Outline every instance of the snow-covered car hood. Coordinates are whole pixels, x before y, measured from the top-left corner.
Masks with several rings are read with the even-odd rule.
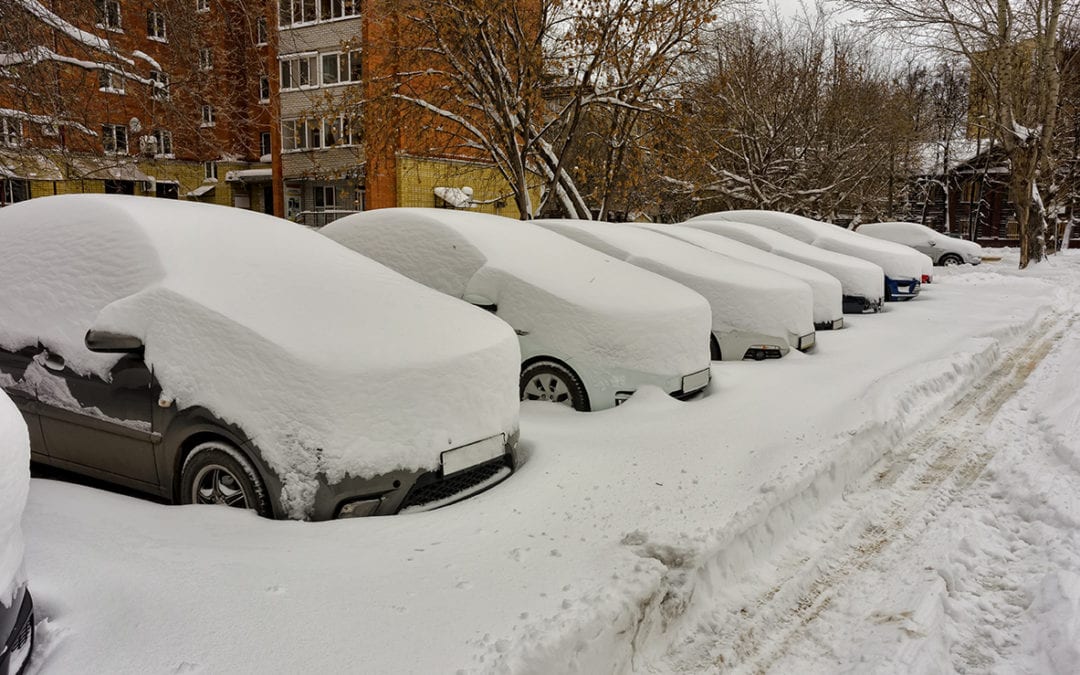
[[[17,586],[21,585],[23,573],[22,567],[24,543],[21,528],[22,513],[27,499],[30,476],[29,468],[30,456],[28,432],[21,414],[5,393],[0,390],[0,606],[11,607]]]
[[[767,228],[747,223],[729,221],[708,216],[698,216],[686,222],[685,226],[728,237],[772,253],[783,256],[826,271],[840,282],[844,294],[867,298],[873,302],[883,299],[884,273],[881,267],[866,260],[821,249]]]
[[[842,318],[842,286],[836,278],[814,267],[764,251],[758,248],[724,236],[681,225],[659,225],[634,223],[636,227],[664,234],[714,252],[730,256],[742,261],[791,276],[810,285],[813,293],[815,323],[823,323]]]
[[[797,215],[765,210],[737,210],[707,214],[710,218],[749,223],[769,228],[825,250],[864,259],[880,266],[888,277],[921,279],[925,266],[924,256],[909,247],[877,239],[833,225]]]
[[[702,294],[712,307],[713,329],[718,332],[739,330],[786,338],[790,335],[800,336],[813,332],[813,305],[812,292],[807,284],[792,277],[704,249],[664,235],[631,226],[597,222],[553,219],[533,221],[541,226],[604,252],[684,284]]]
[[[598,365],[615,365],[653,373],[690,373],[708,362],[709,305],[700,295],[678,284],[592,250],[529,223],[491,215],[418,208],[392,208],[351,215],[327,225],[320,232],[347,247],[367,255],[415,280],[456,297],[497,306],[497,316],[558,354],[588,360]]]
[[[438,468],[442,450],[517,429],[517,377],[520,350],[513,332],[493,317],[423,287],[294,223],[241,209],[132,197],[81,195],[35,199],[0,210],[0,283],[7,291],[0,299],[0,344],[12,350],[41,341],[61,354],[75,371],[107,377],[118,356],[90,353],[82,343],[87,328],[135,335],[145,343],[145,359],[168,396],[181,408],[202,406],[243,429],[284,483],[283,503],[293,517],[303,516],[321,473],[330,484],[349,476],[369,477],[397,469],[416,470]]]

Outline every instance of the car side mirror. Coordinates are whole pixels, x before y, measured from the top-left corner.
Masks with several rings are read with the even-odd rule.
[[[497,312],[498,307],[497,303],[489,298],[479,294],[466,294],[463,298],[465,301],[476,306],[493,313]]]
[[[937,245],[935,241],[932,240],[928,242],[928,245],[932,247],[936,247]]]
[[[89,330],[83,340],[88,350],[97,353],[103,353],[142,354],[144,346],[141,340],[134,336],[105,331]]]

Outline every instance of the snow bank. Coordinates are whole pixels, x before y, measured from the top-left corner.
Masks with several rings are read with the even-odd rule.
[[[21,519],[29,488],[29,436],[21,414],[6,394],[0,391],[0,605],[10,608],[16,586],[21,583],[24,542],[21,529]]]
[[[714,332],[721,334],[737,331],[776,337],[787,340],[813,332],[813,297],[810,288],[802,281],[662,235],[626,225],[568,220],[537,220],[537,224],[608,254],[662,275],[689,287],[705,296],[711,305]]]
[[[815,323],[827,323],[842,318],[842,286],[836,278],[814,267],[770,253],[727,237],[679,225],[634,224],[635,226],[665,234],[720,254],[791,276],[808,284],[813,292]]]
[[[645,372],[683,374],[701,369],[708,360],[709,309],[703,298],[680,285],[601,254],[531,224],[497,216],[432,209],[400,208],[374,210],[348,216],[326,226],[319,232],[426,285],[453,296],[481,304],[496,304],[498,317],[556,353],[567,355],[579,362],[635,368]]]
[[[909,247],[880,240],[833,225],[792,214],[761,210],[737,210],[707,214],[707,218],[754,224],[768,228],[822,249],[867,260],[880,266],[887,276],[896,279],[908,278],[921,279],[925,265],[924,256]]]
[[[861,259],[820,249],[774,231],[747,223],[733,222],[702,216],[687,221],[684,226],[724,236],[754,247],[815,268],[829,274],[840,282],[843,294],[866,298],[873,302],[883,300],[884,272],[878,265]]]
[[[118,356],[93,354],[82,343],[87,328],[131,334],[145,342],[145,359],[177,407],[205,406],[224,420],[243,428],[284,483],[282,503],[293,518],[305,515],[321,474],[332,484],[348,475],[367,477],[398,469],[435,469],[444,450],[516,428],[518,349],[513,331],[484,312],[456,303],[292,223],[252,212],[224,207],[131,197],[81,195],[32,199],[0,210],[0,284],[8,291],[0,299],[0,344],[11,350],[41,342],[64,357],[75,371],[107,377]]]

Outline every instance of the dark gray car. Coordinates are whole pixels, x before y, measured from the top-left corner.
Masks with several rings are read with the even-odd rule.
[[[0,645],[0,675],[19,675],[28,669],[34,644],[34,618],[32,597],[24,584],[16,591],[12,605],[7,607],[0,601],[0,636],[4,636],[4,641]]]

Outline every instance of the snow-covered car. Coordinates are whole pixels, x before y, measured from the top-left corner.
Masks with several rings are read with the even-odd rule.
[[[18,675],[28,666],[34,643],[33,601],[27,588],[23,563],[24,542],[21,527],[21,519],[27,496],[30,478],[29,469],[30,450],[27,426],[12,401],[0,390],[0,675]]]
[[[483,490],[510,474],[518,435],[517,341],[512,331],[488,314],[444,297],[299,225],[251,211],[187,202],[109,195],[74,195],[34,199],[0,209],[0,379],[29,423],[32,459],[184,503],[222,504],[252,509],[265,516],[321,520],[433,508]]]
[[[906,222],[866,223],[858,227],[857,233],[908,246],[930,257],[934,264],[942,266],[953,266],[963,264],[979,265],[982,261],[982,247],[977,243],[947,236],[921,224]]]
[[[324,235],[427,286],[486,309],[508,323],[519,335],[521,351],[520,396],[526,400],[544,400],[567,404],[578,410],[598,410],[615,406],[644,385],[655,385],[677,398],[687,398],[705,388],[710,380],[708,341],[710,321],[709,305],[701,296],[677,284],[598,253],[530,224],[492,215],[457,212],[443,209],[397,208],[365,212],[341,218],[320,230]]]
[[[765,210],[734,210],[707,214],[706,218],[748,223],[768,228],[819,248],[869,261],[881,267],[885,275],[885,300],[910,300],[918,295],[926,263],[925,256],[907,247],[856,233],[844,228],[797,215]]]
[[[813,321],[813,295],[807,284],[789,276],[731,258],[667,236],[632,226],[581,220],[544,219],[531,222],[609,255],[666,277],[698,292],[709,301],[712,311],[711,356],[717,360],[730,360],[780,358],[794,348],[804,351],[812,347],[816,339]]]
[[[635,226],[670,236],[705,249],[793,277],[808,284],[813,294],[813,311],[815,328],[819,330],[839,329],[843,327],[842,286],[836,278],[814,267],[763,251],[758,248],[724,236],[680,225],[660,225],[635,222]]]
[[[880,310],[884,299],[884,272],[878,265],[861,259],[820,249],[788,236],[760,226],[717,219],[702,216],[683,223],[683,226],[727,237],[769,253],[813,267],[832,276],[840,282],[842,290],[842,304],[844,313],[876,312]]]

